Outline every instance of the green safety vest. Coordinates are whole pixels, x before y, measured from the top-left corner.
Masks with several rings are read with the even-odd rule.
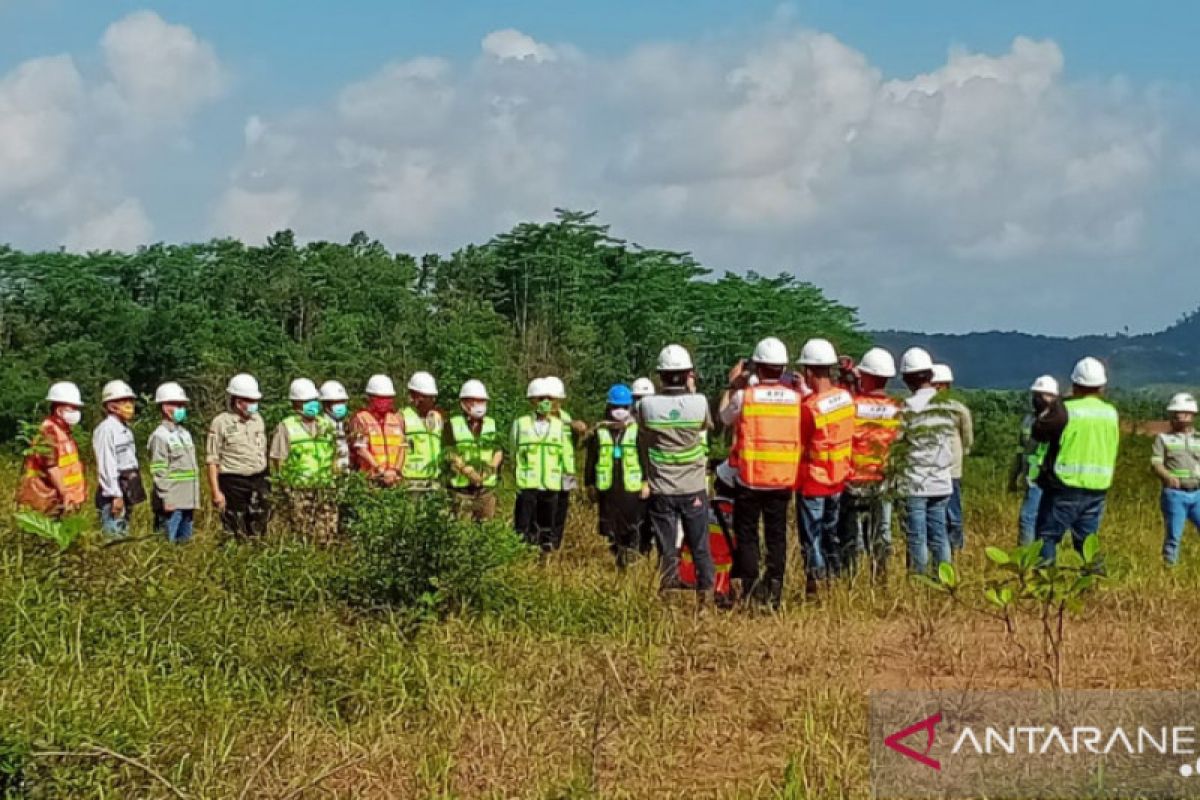
[[[549,429],[544,437],[537,436],[532,415],[526,415],[518,419],[516,439],[516,483],[519,490],[536,489],[551,491],[562,491],[565,455],[563,443],[564,439],[562,419],[548,416]]]
[[[1025,455],[1027,481],[1031,485],[1037,481],[1044,458],[1049,446],[1048,443],[1042,442]],[[1033,417],[1027,417],[1022,426],[1022,437],[1024,441],[1032,441]]]
[[[457,415],[450,420],[451,432],[455,442],[455,451],[466,465],[476,468],[485,468],[490,472],[484,477],[483,487],[494,488],[498,482],[498,475],[491,469],[494,456],[498,449],[497,433],[495,420],[490,416],[483,419],[480,436],[476,439],[465,416]],[[467,488],[471,486],[469,478],[455,471],[450,477],[450,485],[455,488]]]
[[[573,418],[566,410],[560,409],[559,414],[559,418],[562,422],[563,434],[563,469],[566,474],[574,475],[576,470],[574,435],[571,425]]]
[[[425,421],[413,407],[407,407],[402,410],[407,450],[405,461],[402,470],[402,477],[411,480],[433,480],[439,476],[441,464],[441,452],[442,440],[439,434],[430,432],[426,426]]]
[[[285,465],[286,470],[300,485],[321,483],[332,479],[334,462],[336,457],[336,430],[334,424],[326,417],[320,416],[316,418],[317,432],[311,435],[299,416],[294,414],[284,419],[283,424],[288,432],[289,452]]]
[[[601,427],[596,430],[598,446],[595,486],[598,491],[608,491],[613,485],[614,463],[617,459],[621,460],[623,467],[623,487],[628,492],[639,492],[644,481],[636,445],[638,430],[636,422],[626,426],[621,445],[615,445],[611,431],[605,427]]]
[[[1119,443],[1119,422],[1116,408],[1098,396],[1091,395],[1065,402],[1069,420],[1062,433],[1054,473],[1064,485],[1075,488],[1100,491],[1107,490],[1112,484]]]

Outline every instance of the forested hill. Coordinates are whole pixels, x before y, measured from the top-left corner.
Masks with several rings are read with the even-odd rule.
[[[915,344],[926,347],[939,359],[952,364],[959,384],[969,388],[1026,388],[1035,376],[1046,373],[1065,379],[1071,364],[1085,354],[1103,358],[1109,364],[1114,384],[1128,388],[1157,384],[1200,384],[1200,312],[1199,308],[1163,331],[1135,336],[1089,336],[1073,338],[1040,336],[1016,332],[987,332],[956,335],[887,331],[870,334],[878,343],[896,351]]]

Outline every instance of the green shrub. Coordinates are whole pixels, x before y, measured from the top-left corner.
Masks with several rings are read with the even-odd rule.
[[[352,601],[360,605],[398,607],[423,615],[497,606],[508,594],[505,584],[505,570],[533,553],[509,525],[501,522],[478,524],[458,519],[453,513],[447,496],[439,491],[414,500],[405,490],[378,490],[355,476],[342,486],[343,525],[352,543],[345,588]]]

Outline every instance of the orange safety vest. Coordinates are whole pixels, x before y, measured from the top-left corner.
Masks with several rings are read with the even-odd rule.
[[[899,402],[885,395],[860,395],[855,399],[856,415],[853,442],[853,461],[852,480],[856,482],[879,482],[883,480],[888,451],[899,433],[901,422],[901,406]]]
[[[730,456],[730,464],[737,469],[741,483],[748,488],[764,490],[792,489],[795,485],[802,452],[801,429],[801,395],[790,387],[772,383],[748,387],[743,392],[742,405],[736,427],[734,444]]]
[[[803,401],[804,413],[811,428],[800,467],[799,489],[802,493],[811,492],[816,495],[838,492],[850,475],[852,463],[852,446],[855,424],[856,407],[852,396],[842,388],[832,388],[824,392],[811,395]]]
[[[66,504],[82,505],[86,499],[87,490],[83,464],[80,459],[78,448],[69,428],[52,418],[48,418],[41,423],[39,435],[31,453],[25,457],[22,480],[19,487],[17,501],[20,505],[45,514],[53,513]],[[64,495],[60,497],[49,476],[52,470],[58,470],[64,490]]]
[[[405,439],[402,418],[398,412],[389,412],[382,421],[368,410],[364,409],[356,413],[352,420],[352,428],[359,442],[365,441],[372,458],[378,466],[384,469],[397,469],[405,447]],[[358,453],[358,448],[354,447],[351,452],[353,465],[356,470],[365,471],[371,469]]]

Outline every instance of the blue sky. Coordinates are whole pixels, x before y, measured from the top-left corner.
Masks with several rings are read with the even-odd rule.
[[[0,0],[0,174],[0,239],[21,246],[81,249],[222,235],[256,239],[278,224],[294,227],[302,237],[344,237],[362,227],[398,249],[447,249],[561,205],[598,208],[619,234],[649,244],[690,249],[714,268],[791,271],[860,307],[867,324],[943,330],[1014,328],[1059,333],[1153,330],[1200,303],[1200,283],[1190,278],[1198,237],[1189,217],[1200,192],[1196,78],[1200,73],[1200,5],[1183,2],[794,2],[679,0],[591,3],[548,0],[354,3]]]

